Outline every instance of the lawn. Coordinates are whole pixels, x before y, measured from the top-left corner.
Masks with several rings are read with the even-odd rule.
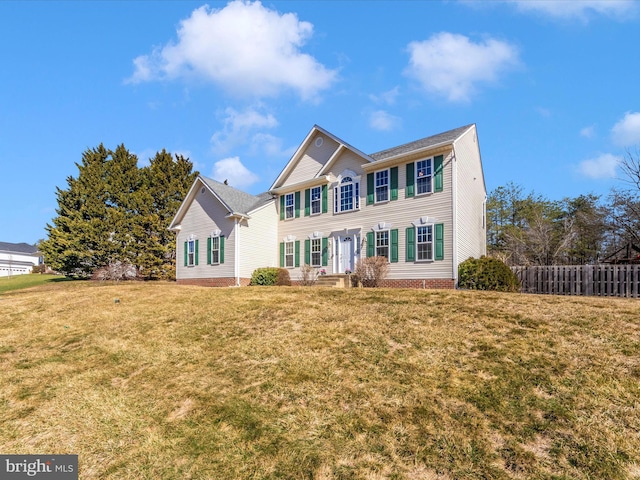
[[[82,479],[640,479],[640,302],[627,299],[564,297],[460,291],[262,287],[211,289],[163,283],[100,284],[88,282],[64,282],[0,294],[0,453],[78,453]]]
[[[63,281],[67,280],[66,278],[58,275],[46,274],[26,274],[22,275],[17,275],[9,277],[0,277],[0,294],[9,291],[17,290],[42,285],[46,283]]]

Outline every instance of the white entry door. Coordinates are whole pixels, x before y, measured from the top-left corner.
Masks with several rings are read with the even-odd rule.
[[[354,267],[354,235],[349,235],[345,236],[339,236],[339,245],[338,272],[336,273],[345,273],[346,270],[353,271]]]

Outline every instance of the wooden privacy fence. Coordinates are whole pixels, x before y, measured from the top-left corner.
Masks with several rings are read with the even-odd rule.
[[[545,266],[511,267],[522,284],[522,292],[529,293],[564,295],[611,296],[640,298],[640,265],[580,265],[578,266]]]

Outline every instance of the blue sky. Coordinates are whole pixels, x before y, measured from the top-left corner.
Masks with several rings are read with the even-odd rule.
[[[199,172],[255,194],[267,189],[314,124],[318,124],[360,150],[371,153],[471,123],[477,125],[488,192],[510,181],[553,200],[590,193],[606,196],[613,185],[622,186],[616,164],[627,149],[640,145],[640,3],[630,1],[349,1],[192,2],[188,1],[5,1],[0,1],[0,53],[3,67],[0,71],[0,241],[32,243],[45,236],[45,226],[55,215],[57,186],[66,189],[66,177],[75,175],[83,152],[102,143],[109,149],[123,143],[144,164],[161,148],[190,157]]]

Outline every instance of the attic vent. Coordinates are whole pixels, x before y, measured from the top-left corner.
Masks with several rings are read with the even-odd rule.
[[[315,140],[315,146],[317,147],[321,147],[323,144],[323,137],[318,136]]]
[[[205,188],[204,187],[201,189],[201,193],[204,193],[205,192]]]

